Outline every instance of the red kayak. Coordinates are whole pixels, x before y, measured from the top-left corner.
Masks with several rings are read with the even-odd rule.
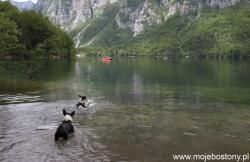
[[[108,56],[106,56],[102,58],[102,61],[105,62],[110,62],[112,59],[112,57]]]

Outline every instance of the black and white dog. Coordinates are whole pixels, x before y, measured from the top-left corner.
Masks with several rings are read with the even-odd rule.
[[[79,100],[79,101],[76,106],[77,107],[81,106],[85,108],[88,107],[92,102],[93,104],[93,101],[88,99],[87,98],[86,96],[78,95],[80,99]]]
[[[72,120],[73,115],[74,117],[75,111],[71,112],[72,113],[67,113],[65,109],[63,109],[63,111],[64,119],[63,119],[61,124],[60,125],[57,129],[57,130],[55,134],[55,141],[56,141],[61,137],[66,140],[68,139],[69,135],[69,134],[74,133],[74,128],[72,124],[73,118]]]

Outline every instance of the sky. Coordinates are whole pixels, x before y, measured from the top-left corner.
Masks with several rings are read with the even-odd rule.
[[[19,2],[24,2],[29,1],[29,0],[13,0]],[[38,1],[36,0],[31,0],[32,2],[36,3]]]

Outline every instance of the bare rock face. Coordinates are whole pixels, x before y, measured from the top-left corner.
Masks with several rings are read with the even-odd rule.
[[[64,30],[71,31],[79,28],[83,28],[79,32],[75,37],[76,43],[78,47],[83,46],[81,38],[87,26],[93,21],[90,21],[99,17],[103,12],[104,8],[108,7],[112,4],[117,4],[119,10],[115,18],[115,22],[120,29],[129,29],[133,32],[133,36],[135,36],[143,31],[147,28],[153,25],[161,23],[165,21],[171,16],[177,13],[177,12],[183,15],[192,13],[191,14],[199,16],[202,11],[202,8],[206,7],[219,8],[217,9],[223,8],[234,5],[238,2],[243,0],[159,0],[155,1],[149,0],[138,0],[136,4],[134,0],[39,0],[35,7],[50,18],[49,19],[56,24],[60,25]],[[95,36],[91,41],[86,44],[87,45],[91,44],[95,40]]]
[[[131,28],[134,34],[134,36],[140,33],[148,26],[152,26],[153,24],[157,24],[161,23],[161,16],[157,13],[157,9],[153,4],[148,1],[145,1],[142,3],[137,7],[136,8],[130,7],[127,5],[126,4],[126,0],[125,2],[121,8],[116,18],[116,21],[119,27],[122,28]]]
[[[180,1],[168,0],[162,0],[162,4],[165,8],[166,9],[166,13],[165,13],[167,17],[171,16],[179,12],[182,14],[186,14],[192,12],[196,12],[198,15],[199,13],[203,7],[222,8],[228,7],[234,5],[241,0],[184,0]]]
[[[69,31],[75,28],[84,23],[94,16],[101,12],[102,11],[100,11],[102,7],[111,3],[115,3],[115,0],[55,0],[39,0],[36,6],[38,10],[42,11],[42,13],[49,17],[51,21],[58,25],[59,25],[64,29]]]
[[[203,7],[210,7],[223,8],[234,5],[235,3],[239,1],[240,0],[184,0],[180,1],[172,0],[163,0],[153,3],[152,2],[152,1],[147,0],[143,1],[140,5],[133,9],[134,8],[125,4],[129,3],[125,0],[121,8],[119,13],[116,18],[117,23],[120,28],[131,28],[134,33],[134,36],[142,32],[146,28],[155,24],[159,24],[166,20],[171,16],[172,16],[178,12],[184,15],[184,14],[195,13],[198,17]]]
[[[234,5],[237,1],[238,0],[211,0],[207,2],[211,7],[225,8],[226,7]]]
[[[37,4],[38,8],[46,15],[56,24],[61,26],[62,28],[66,30],[70,30],[76,27],[81,23],[86,21],[91,18],[91,17],[93,13],[92,9],[91,4],[88,0],[57,0],[59,1],[51,0],[39,0]]]

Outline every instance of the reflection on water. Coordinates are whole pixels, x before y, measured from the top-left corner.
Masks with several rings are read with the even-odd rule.
[[[158,58],[115,58],[108,65],[95,58],[85,58],[76,61],[56,60],[51,61],[45,60],[35,60],[40,69],[34,74],[35,82],[30,81],[21,75],[0,69],[1,78],[0,83],[0,127],[1,131],[0,138],[0,161],[143,161],[147,162],[158,161],[173,161],[172,154],[199,154],[210,153],[221,154],[225,153],[232,154],[243,154],[250,151],[250,120],[250,63],[246,61],[237,61],[193,60],[189,59],[173,60],[165,60]],[[53,140],[55,131],[62,118],[62,108],[76,111],[74,122],[76,133],[68,142],[56,144]],[[87,109],[76,109],[75,105],[78,100],[78,94],[83,94],[94,100],[95,104]]]

